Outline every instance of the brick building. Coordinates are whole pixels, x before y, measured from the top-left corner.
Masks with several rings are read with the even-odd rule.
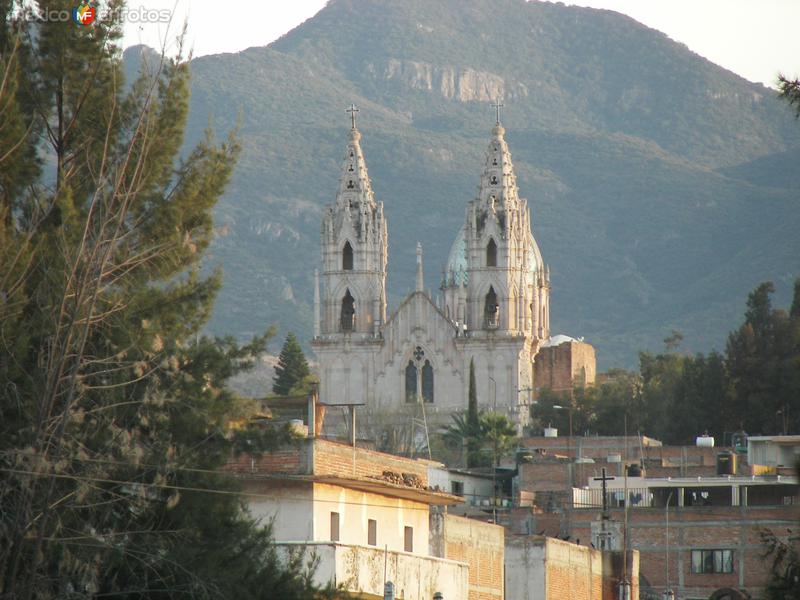
[[[758,530],[765,526],[782,535],[800,520],[797,478],[785,468],[800,446],[800,436],[782,436],[778,439],[754,438],[749,456],[735,454],[732,449],[703,446],[670,447],[648,438],[533,438],[526,440],[515,484],[515,505],[506,516],[506,523],[513,533],[538,533],[570,539],[599,547],[624,548],[626,532],[628,547],[639,551],[642,598],[657,597],[668,587],[681,599],[707,598],[718,588],[744,589],[756,599],[762,593],[768,577]],[[758,465],[762,457],[772,457],[773,465]],[[633,464],[632,476],[624,477],[625,465]],[[607,507],[603,518],[603,498]]]
[[[503,600],[504,529],[498,525],[446,515],[442,507],[462,503],[464,498],[432,489],[427,476],[432,461],[404,458],[318,438],[308,437],[259,457],[243,455],[229,462],[228,469],[241,479],[250,510],[254,516],[272,521],[276,542],[284,554],[313,553],[319,560],[314,579],[320,584],[333,583],[340,585],[355,598],[382,599],[385,580],[394,583],[397,598],[404,600],[430,600],[435,592],[441,592],[445,598],[465,598],[469,600]]]
[[[628,553],[628,564],[623,566],[621,552],[601,552],[589,547],[541,536],[518,536],[509,540],[506,549],[506,587],[508,600],[594,600],[619,598],[619,582],[625,577],[631,584],[630,600],[639,599],[638,552]]]
[[[534,384],[537,389],[548,388],[556,392],[572,391],[575,386],[594,385],[596,377],[596,360],[594,347],[582,340],[578,340],[564,335],[555,335],[544,342],[537,355],[534,365]]]

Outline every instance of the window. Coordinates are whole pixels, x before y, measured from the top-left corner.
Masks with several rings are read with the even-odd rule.
[[[413,527],[405,526],[404,529],[404,552],[413,552]]]
[[[425,403],[434,403],[434,375],[432,366],[428,360],[426,360],[422,368],[422,393]]]
[[[486,267],[497,267],[497,245],[492,237],[487,245],[486,254]]]
[[[463,496],[464,492],[464,483],[461,481],[451,481],[451,493],[454,495]]]
[[[417,369],[413,362],[410,359],[405,370],[405,399],[406,403],[411,403],[415,402],[417,391],[416,387],[417,385]]]
[[[331,541],[340,541],[339,512],[330,512],[330,537]]]
[[[344,246],[342,252],[342,270],[353,270],[354,260],[353,253],[353,249],[348,240]]]
[[[368,523],[368,545],[373,546],[377,546],[377,521],[369,518]]]
[[[733,550],[692,550],[691,555],[691,573],[733,573]]]
[[[354,300],[348,288],[342,301],[340,321],[342,331],[353,331],[354,327],[355,315]]]
[[[498,326],[499,307],[497,300],[497,296],[492,286],[491,286],[485,298],[485,315],[486,327],[495,328]]]

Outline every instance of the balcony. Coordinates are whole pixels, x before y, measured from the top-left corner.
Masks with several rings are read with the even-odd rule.
[[[283,559],[303,554],[305,564],[310,557],[317,561],[313,579],[319,585],[334,583],[359,599],[379,600],[383,598],[384,586],[384,567],[386,571],[386,581],[392,581],[395,586],[395,599],[400,600],[430,600],[436,592],[441,592],[446,599],[460,599],[468,597],[469,568],[467,564],[449,560],[395,551],[386,552],[381,548],[341,544],[333,542],[277,542],[276,546]]]

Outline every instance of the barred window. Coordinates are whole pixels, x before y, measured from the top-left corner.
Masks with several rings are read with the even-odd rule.
[[[691,555],[691,572],[699,574],[718,573],[733,573],[733,550],[692,550]]]

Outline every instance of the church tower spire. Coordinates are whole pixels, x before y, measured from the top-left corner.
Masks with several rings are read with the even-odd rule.
[[[335,200],[325,212],[321,227],[322,269],[321,274],[322,286],[320,335],[347,335],[376,336],[386,317],[386,299],[385,282],[388,257],[387,226],[383,211],[383,204],[375,200],[361,144],[361,135],[356,126],[356,106],[347,109],[351,117],[351,127],[339,178],[339,184]]]
[[[543,262],[540,251],[531,231],[531,216],[527,201],[519,197],[516,176],[498,109],[503,106],[499,101],[492,105],[496,108],[496,121],[486,153],[477,196],[469,203],[464,231],[467,272],[467,323],[470,330],[527,336],[541,339],[549,337],[549,272]]]

